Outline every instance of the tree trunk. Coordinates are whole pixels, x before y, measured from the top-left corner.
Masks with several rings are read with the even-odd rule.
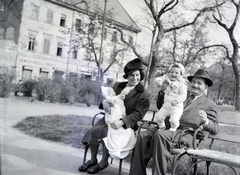
[[[158,26],[157,31],[158,31],[157,34],[156,40],[153,45],[152,56],[151,64],[149,72],[149,76],[147,82],[148,80],[148,85],[152,87],[153,86],[153,82],[150,80],[153,80],[155,76],[156,68],[156,63],[158,62],[159,49],[161,41],[164,35],[164,31],[162,26]]]
[[[235,104],[234,102],[235,106],[235,109],[238,111],[240,111],[240,81],[239,76],[240,78],[239,74],[239,70],[237,62],[238,58],[236,58],[232,59],[237,61],[232,61],[232,65],[236,80],[236,92],[235,90],[236,94],[235,99]],[[237,55],[234,56],[238,57]]]

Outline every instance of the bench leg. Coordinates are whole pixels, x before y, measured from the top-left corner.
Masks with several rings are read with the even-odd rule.
[[[86,159],[87,152],[89,147],[89,144],[87,144],[86,146],[85,144],[85,149],[84,153],[83,164],[85,163]]]
[[[178,154],[174,155],[173,159],[173,163],[172,168],[173,166],[172,175],[175,175],[175,173],[178,163],[182,156],[186,154],[186,152],[185,152],[181,154]]]
[[[197,175],[197,164],[195,164],[194,167],[194,175]],[[195,159],[194,158],[193,163],[197,162],[197,159]]]
[[[211,161],[206,161],[207,169],[207,175],[209,175],[210,171],[210,167]]]
[[[203,160],[198,161],[196,158],[189,157],[189,161],[187,171],[187,175],[190,175],[191,171],[191,170],[194,166],[194,175],[196,175],[197,171],[197,164]]]
[[[121,175],[122,165],[122,163],[123,159],[120,159],[119,162],[119,170],[118,175]]]
[[[113,162],[113,158],[111,156],[111,160],[110,164],[114,163]]]

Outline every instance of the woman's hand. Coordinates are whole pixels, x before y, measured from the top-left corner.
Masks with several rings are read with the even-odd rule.
[[[115,121],[111,123],[110,124],[113,129],[116,130],[120,128],[124,125],[124,122],[122,120],[119,120]]]
[[[110,114],[111,112],[111,108],[109,107],[111,107],[109,103],[105,100],[103,100],[102,103],[103,107],[105,111],[105,112]]]

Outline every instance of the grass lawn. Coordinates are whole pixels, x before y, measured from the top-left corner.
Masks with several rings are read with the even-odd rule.
[[[48,115],[46,116],[32,116],[28,117],[21,121],[17,123],[14,127],[17,128],[25,133],[25,134],[56,142],[62,143],[68,145],[78,148],[83,148],[84,145],[80,142],[85,133],[91,126],[91,118],[86,116],[66,115],[67,116],[55,115]]]
[[[67,116],[57,115],[48,115],[46,116],[30,116],[21,121],[17,123],[14,127],[17,128],[26,134],[48,140],[65,144],[70,145],[77,148],[83,148],[81,141],[82,137],[91,126],[91,122],[92,118],[87,116],[65,115]],[[213,144],[213,149],[218,150],[225,152],[229,152],[238,155],[240,155],[239,145],[231,143],[231,144],[224,142],[219,141],[215,141],[214,146]],[[219,174],[225,175],[232,174],[231,170],[225,166],[213,163],[212,162],[211,169],[211,175],[221,175]],[[220,133],[226,133],[232,135],[239,135],[240,131],[240,127],[224,126],[220,126]],[[187,163],[187,157],[183,157],[177,169],[178,175],[183,175],[186,169]],[[198,174],[205,174],[205,163],[200,163],[198,168],[199,172]],[[170,164],[169,166],[170,170],[171,168]]]

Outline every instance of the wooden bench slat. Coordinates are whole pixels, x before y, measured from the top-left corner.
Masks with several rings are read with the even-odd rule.
[[[188,150],[177,148],[173,148],[170,150],[171,154],[182,154]]]
[[[218,134],[216,135],[209,135],[209,138],[212,139],[225,141],[235,143],[240,143],[240,137],[238,136],[230,135],[222,134]]]
[[[202,158],[206,158],[210,161],[216,162],[233,166],[238,167],[240,167],[240,156],[227,153],[217,151],[213,150],[205,149],[200,150],[188,149],[187,152],[188,155],[193,156],[199,156],[200,160]]]

